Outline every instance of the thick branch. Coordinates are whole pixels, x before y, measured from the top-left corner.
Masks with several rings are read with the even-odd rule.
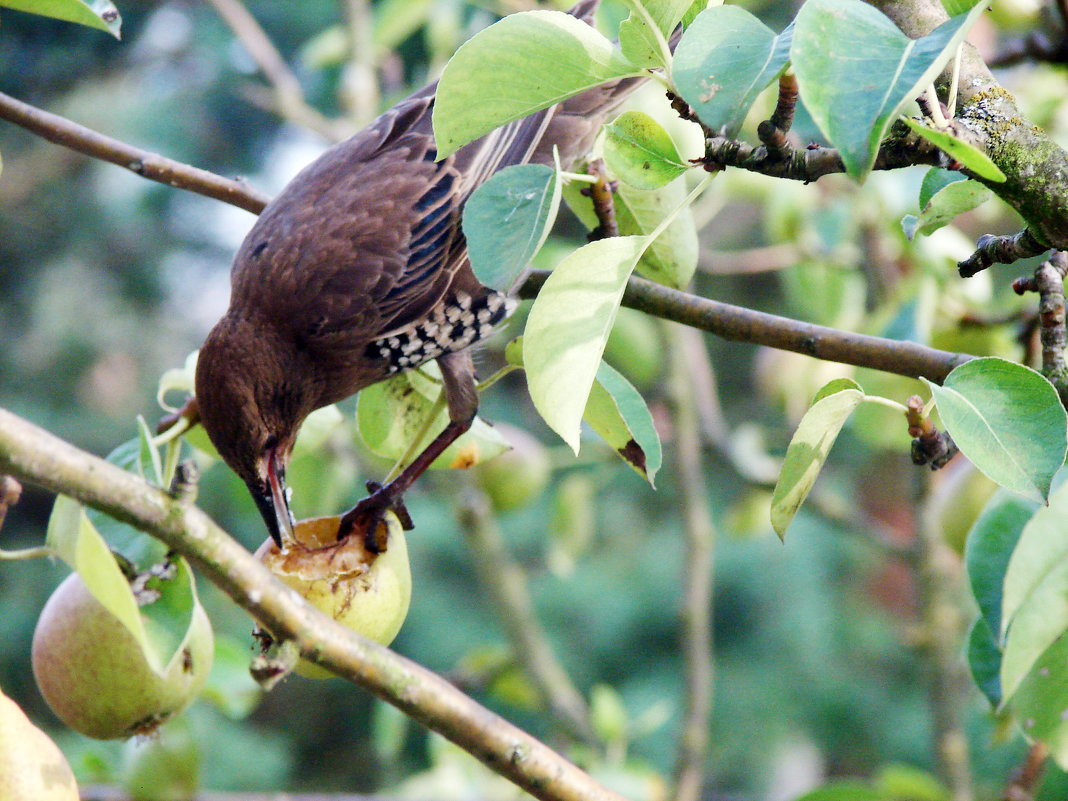
[[[260,212],[269,200],[267,196],[251,187],[243,181],[227,179],[213,173],[184,164],[111,138],[59,116],[42,110],[0,92],[0,118],[14,123],[49,141],[87,155],[125,168],[145,178],[225,202],[256,214]]]
[[[940,384],[952,369],[974,357],[969,355],[943,351],[914,343],[854,333],[807,323],[703,298],[659,285],[632,275],[623,298],[623,305],[657,317],[681,323],[735,341],[742,341],[800,353],[820,359],[871,368],[913,378],[924,377]],[[534,297],[548,276],[548,271],[532,271],[517,293],[526,300]]]
[[[601,785],[539,741],[478,704],[434,673],[360,636],[322,614],[272,576],[265,567],[196,507],[185,505],[136,476],[79,449],[7,411],[0,408],[0,472],[67,495],[151,534],[188,559],[209,579],[271,631],[294,642],[306,658],[363,687],[454,742],[537,798],[565,801],[622,801],[621,797]]]
[[[983,182],[999,197],[1019,212],[1036,237],[1046,246],[1064,250],[1068,245],[1068,154],[1042,130],[1023,117],[1013,97],[995,79],[973,46],[964,45],[960,69],[957,120],[976,136],[978,142],[1007,177],[1004,183]],[[892,19],[908,36],[916,38],[927,34],[948,18],[939,0],[867,0]],[[942,74],[943,85],[949,76]]]

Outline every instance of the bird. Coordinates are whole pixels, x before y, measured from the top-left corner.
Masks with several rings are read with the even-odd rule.
[[[210,332],[198,354],[194,397],[200,421],[221,457],[246,484],[276,545],[294,539],[285,475],[300,423],[314,410],[342,400],[390,376],[435,359],[440,369],[449,423],[416,458],[386,485],[368,482],[369,494],[341,516],[339,539],[362,529],[370,550],[382,550],[377,525],[387,508],[397,511],[406,529],[412,524],[403,507],[403,494],[431,462],[472,425],[479,404],[471,348],[514,310],[516,300],[481,284],[471,269],[461,225],[462,208],[470,194],[501,168],[523,163],[554,164],[553,147],[566,167],[587,154],[603,122],[640,83],[641,78],[627,78],[592,89],[556,105],[501,127],[439,160],[431,123],[436,83],[432,83],[395,105],[349,139],[330,148],[302,171],[267,205],[237,251],[231,269],[231,296],[228,310]],[[567,13],[590,23],[600,0],[582,0]]]

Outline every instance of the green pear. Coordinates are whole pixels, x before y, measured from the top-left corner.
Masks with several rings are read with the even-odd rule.
[[[256,555],[278,578],[298,592],[315,607],[347,627],[380,644],[388,645],[400,630],[408,611],[412,587],[410,567],[405,536],[399,521],[392,512],[387,512],[383,523],[388,533],[385,550],[377,554],[366,550],[363,536],[353,535],[337,541],[340,517],[320,517],[299,522],[294,529],[295,542],[287,542],[281,551],[270,538],[257,550]],[[309,678],[328,678],[333,674],[302,659],[294,671]]]
[[[40,691],[56,715],[74,730],[96,739],[117,739],[150,732],[186,707],[200,692],[210,672],[213,655],[213,637],[210,623],[199,602],[195,602],[188,638],[160,675],[153,670],[134,635],[91,594],[76,572],[63,581],[48,600],[39,619],[32,643],[32,667]]]
[[[74,776],[63,754],[51,739],[31,722],[14,701],[0,693],[0,801],[78,801],[79,795]]]

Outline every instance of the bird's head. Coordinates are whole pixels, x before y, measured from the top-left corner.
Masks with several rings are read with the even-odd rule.
[[[285,473],[299,426],[310,411],[302,401],[305,389],[300,378],[289,364],[286,350],[267,333],[247,321],[235,321],[225,317],[210,333],[198,356],[195,389],[200,419],[209,437],[221,456],[247,486],[275,542],[281,547],[284,537],[292,540],[293,520],[289,507]]]

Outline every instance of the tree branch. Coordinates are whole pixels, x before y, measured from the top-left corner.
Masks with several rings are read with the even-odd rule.
[[[148,179],[225,202],[256,214],[260,212],[269,200],[268,196],[254,189],[242,180],[227,179],[208,171],[193,167],[119,141],[77,124],[60,116],[44,111],[0,92],[0,118],[14,123],[47,140],[81,153],[120,166]]]
[[[277,580],[262,564],[197,508],[180,502],[131,473],[83,451],[7,411],[0,408],[0,472],[69,496],[149,533],[192,562],[197,569],[272,632],[295,643],[304,657],[361,686],[449,739],[535,797],[560,801],[624,801],[619,797],[533,737],[477,703],[437,675],[380,645],[374,644],[322,614]]]
[[[633,275],[624,293],[623,305],[663,319],[670,320],[715,334],[729,340],[747,342],[800,353],[820,359],[870,368],[914,378],[923,377],[941,384],[951,370],[975,357],[967,354],[951,353],[907,341],[893,340],[820,326],[703,298],[663,286]],[[522,299],[534,298],[549,275],[548,271],[531,271],[517,294]]]
[[[556,657],[548,638],[535,613],[526,575],[508,551],[485,493],[469,485],[459,508],[460,524],[480,577],[505,628],[519,664],[527,673],[544,698],[554,718],[577,740],[592,745],[596,740],[589,718],[589,711],[585,701]]]
[[[956,118],[975,138],[974,144],[982,147],[1007,177],[1004,183],[981,181],[1022,216],[1034,235],[1046,247],[1068,250],[1068,172],[1065,168],[1068,155],[1047,133],[1023,117],[1012,95],[997,82],[974,47],[965,43],[962,53]],[[915,38],[928,34],[947,19],[944,7],[936,0],[866,0],[893,20],[906,35]],[[943,90],[948,80],[948,71],[939,79]]]
[[[681,642],[685,668],[684,711],[679,737],[674,801],[697,801],[702,797],[708,748],[714,672],[712,603],[715,530],[709,505],[697,408],[697,391],[691,376],[697,361],[704,357],[700,334],[692,329],[671,324],[668,331],[671,343],[670,387],[675,411],[676,468],[683,507],[684,537],[686,552],[682,579]]]
[[[313,130],[331,141],[341,141],[352,133],[351,126],[342,121],[332,120],[307,104],[301,84],[259,23],[239,0],[208,0],[234,33],[271,85],[274,95],[265,105],[273,108],[280,116]]]

